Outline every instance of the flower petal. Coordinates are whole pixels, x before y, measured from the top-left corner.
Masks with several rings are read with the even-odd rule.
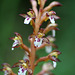
[[[25,18],[24,23],[25,24],[29,24],[31,20],[31,19],[32,18],[29,17]]]
[[[41,38],[35,38],[34,44],[36,47],[40,47],[42,43],[43,39]]]
[[[46,46],[45,49],[46,53],[50,53],[52,50],[52,46]]]
[[[18,75],[26,75],[27,70],[23,69],[25,68],[20,68],[18,72]]]
[[[42,70],[47,72],[48,71],[53,70],[54,69],[52,64],[50,62],[48,63],[44,63],[42,67]]]
[[[55,30],[52,30],[52,36],[55,37]]]
[[[53,7],[58,6],[62,6],[62,4],[56,1],[54,1],[50,3],[50,6]]]
[[[4,71],[4,75],[8,75],[8,72],[6,71]]]
[[[55,22],[54,17],[53,16],[49,16],[50,21],[53,25]]]
[[[15,49],[13,47],[14,47],[18,44],[19,44],[18,40],[15,40],[12,46],[12,51],[13,50]]]
[[[53,67],[56,68],[57,63],[54,61],[53,62]]]
[[[25,54],[23,58],[23,60],[29,59],[29,57]]]

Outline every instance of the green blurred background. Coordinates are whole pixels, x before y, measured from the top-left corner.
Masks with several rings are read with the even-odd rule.
[[[31,26],[29,25],[24,25],[23,20],[25,19],[21,17],[20,18],[19,14],[24,13],[25,13],[30,10],[28,9],[31,8],[31,4],[30,4],[29,0],[0,0],[0,68],[2,68],[1,64],[5,62],[10,63],[8,64],[12,65],[16,62],[17,62],[22,59],[24,55],[24,51],[19,48],[18,48],[13,51],[12,52],[11,48],[13,41],[9,40],[10,37],[15,37],[14,32],[17,32],[21,34],[23,38],[24,42],[28,47],[30,46],[28,40],[27,42],[28,36],[29,35],[31,34],[33,30]],[[61,7],[54,7],[52,10],[56,11],[58,16],[62,17],[61,18],[60,20],[56,21],[57,22],[59,26],[58,26],[60,29],[60,31],[57,31],[56,38],[56,42],[55,42],[58,46],[59,47],[58,50],[59,50],[63,53],[58,57],[60,58],[62,62],[58,63],[58,64],[57,68],[52,72],[56,75],[75,75],[75,57],[74,59],[75,55],[75,23],[74,19],[75,15],[75,0],[56,0],[63,4],[63,6]],[[47,54],[43,48],[42,50],[38,51],[37,52],[38,57],[47,55]],[[34,75],[40,71],[41,70],[41,66],[42,64],[41,62],[35,70],[35,74]],[[54,0],[47,0],[46,6],[51,2]],[[0,72],[0,75],[4,75],[4,73],[2,72]],[[16,72],[17,72],[17,67],[16,69],[12,69]],[[45,25],[41,26],[43,27],[47,26]],[[48,34],[50,34],[49,32]]]

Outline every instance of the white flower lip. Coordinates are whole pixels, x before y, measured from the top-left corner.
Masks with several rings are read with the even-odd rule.
[[[35,38],[34,44],[36,47],[40,47],[42,43],[42,41],[44,39],[40,38]]]
[[[28,17],[26,19],[25,17],[24,24],[29,24],[32,18]]]
[[[23,60],[28,59],[29,61],[29,57],[25,54],[23,58]]]
[[[17,40],[15,40],[12,46],[12,49],[13,50],[15,49],[13,47],[14,47],[19,44],[19,41]]]
[[[52,50],[52,46],[46,46],[45,49],[46,53],[50,53]]]
[[[4,75],[8,75],[8,72],[6,71],[4,71]]]
[[[53,24],[55,23],[54,17],[53,16],[49,16],[50,22]],[[55,36],[55,30],[52,30],[52,34],[54,38]],[[54,26],[54,25],[50,25],[53,26]]]
[[[55,37],[55,32],[56,34],[55,30],[52,30],[52,36]]]
[[[20,67],[18,73],[18,75],[26,75],[27,70],[22,67]]]
[[[54,61],[53,62],[53,67],[56,68],[57,63]]]
[[[53,25],[55,22],[54,17],[53,16],[49,16],[50,21]]]
[[[53,70],[53,67],[51,63],[44,63],[42,67],[42,70],[47,72],[48,71]]]

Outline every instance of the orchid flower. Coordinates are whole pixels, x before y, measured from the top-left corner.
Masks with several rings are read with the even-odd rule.
[[[49,11],[51,12],[47,12],[46,15],[47,16],[46,19],[47,21],[49,18],[50,22],[49,27],[57,27],[57,24],[55,22],[56,19],[60,19],[61,18],[55,15],[57,13],[54,11]],[[55,37],[55,29],[52,29],[52,36]]]
[[[9,39],[15,40],[14,41],[14,42],[12,46],[12,50],[14,50],[15,47],[22,47],[21,46],[22,43],[23,45],[23,41],[21,35],[19,33],[15,32],[16,36]],[[17,45],[18,45],[19,46],[17,46]]]
[[[61,60],[58,59],[58,55],[62,54],[61,53],[61,52],[57,50],[53,50],[49,55],[50,58],[53,62],[53,67],[56,68],[57,63],[56,62]]]
[[[43,33],[39,31],[37,35],[32,34],[31,36],[30,34],[29,41],[31,38],[35,38],[34,45],[36,47],[40,47],[42,45],[44,37],[43,39],[43,35],[44,36],[46,35],[44,34]]]
[[[35,38],[34,44],[36,47],[40,47],[42,44],[43,38],[41,38],[45,35],[42,33],[38,33],[38,34]]]
[[[24,68],[23,67],[19,67],[18,74],[19,75],[26,75],[27,70]]]
[[[0,69],[0,71],[4,71],[4,75],[16,75],[12,70],[9,64],[8,63],[4,63],[2,64],[3,68],[4,69]]]
[[[19,67],[18,74],[19,75],[26,75],[27,69],[28,71],[28,66],[29,60],[27,59],[28,60],[24,59],[26,60],[19,60],[19,62],[18,62],[11,67],[15,68],[13,67]]]
[[[28,12],[27,11],[27,15],[25,14],[21,14],[19,15],[25,18],[24,20],[24,24],[29,24],[31,21],[32,20],[35,18],[35,15],[33,10],[32,10]]]

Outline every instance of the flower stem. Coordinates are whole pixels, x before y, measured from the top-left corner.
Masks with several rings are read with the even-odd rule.
[[[30,59],[30,67],[32,71],[32,75],[33,75],[34,69],[35,67],[34,63],[35,59],[35,54],[36,50],[34,46],[34,40],[36,39],[32,38],[31,44],[31,48]]]
[[[29,48],[24,44],[21,44],[21,47],[30,54]]]

